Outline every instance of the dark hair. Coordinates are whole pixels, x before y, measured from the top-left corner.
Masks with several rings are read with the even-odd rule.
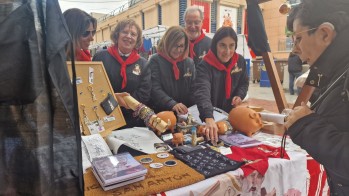
[[[117,43],[119,37],[119,33],[127,26],[132,27],[132,26],[136,27],[137,33],[137,38],[135,48],[139,48],[142,44],[142,31],[139,25],[132,19],[126,19],[119,21],[115,28],[111,33],[110,37],[114,44],[118,44]]]
[[[294,20],[299,19],[300,23],[304,26],[311,28],[315,28],[325,22],[328,22],[334,25],[335,29],[337,32],[349,25],[349,0],[303,0],[301,3],[292,8],[289,16],[287,20],[287,28],[293,32],[293,24]]]
[[[189,40],[187,35],[182,27],[178,26],[172,26],[166,31],[164,35],[161,39],[158,45],[157,51],[158,51],[164,54],[169,57],[170,57],[169,53],[170,53],[171,48],[176,47],[176,45],[180,40],[184,38],[185,40],[185,45],[184,52],[181,58],[187,57],[189,45]]]
[[[235,42],[235,50],[237,47],[237,35],[233,28],[229,27],[223,27],[219,28],[212,39],[211,46],[211,50],[217,57],[217,43],[222,39],[226,37],[231,37]]]
[[[68,29],[71,35],[75,50],[76,49],[80,49],[79,39],[86,30],[87,29],[88,29],[90,24],[92,24],[95,30],[97,26],[97,22],[95,18],[83,11],[77,8],[73,8],[67,10],[63,13]],[[68,45],[67,47],[67,57],[69,58],[70,51],[70,47]]]

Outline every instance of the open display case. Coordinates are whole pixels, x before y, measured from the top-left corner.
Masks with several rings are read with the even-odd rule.
[[[106,73],[102,62],[95,62],[75,61],[76,73],[77,92],[79,109],[80,125],[82,131],[84,135],[96,134],[98,133],[105,137],[111,133],[114,130],[125,125],[126,123],[120,108],[117,103],[113,90],[108,77]],[[71,62],[67,62],[70,78],[72,78]]]

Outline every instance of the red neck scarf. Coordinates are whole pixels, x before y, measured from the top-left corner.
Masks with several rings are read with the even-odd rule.
[[[194,49],[195,44],[199,43],[201,40],[205,38],[205,35],[203,31],[201,29],[201,35],[193,41],[189,41],[189,51],[190,49],[189,53],[190,57],[191,58],[193,59],[196,55]]]
[[[212,66],[214,67],[220,71],[225,71],[226,73],[225,92],[226,90],[226,99],[229,99],[230,97],[232,80],[231,79],[231,73],[230,73],[232,69],[237,63],[239,56],[236,52],[233,55],[232,59],[230,63],[227,67],[220,62],[211,50],[209,50],[209,52],[205,55],[204,60]]]
[[[91,61],[91,56],[89,51],[87,50],[82,50],[82,49],[76,52],[76,60],[79,61]]]
[[[126,67],[127,66],[132,64],[139,60],[140,56],[136,51],[137,50],[133,50],[126,60],[125,62],[119,54],[119,53],[117,49],[117,45],[113,45],[107,49],[110,55],[112,55],[121,65],[121,67],[120,74],[123,79],[122,84],[122,89],[124,89],[125,88],[127,84],[127,80]]]
[[[177,81],[179,78],[179,70],[177,66],[177,63],[183,60],[184,59],[174,60],[172,58],[168,57],[162,53],[160,52],[157,53],[164,58],[169,62],[173,65],[172,66],[175,78]]]

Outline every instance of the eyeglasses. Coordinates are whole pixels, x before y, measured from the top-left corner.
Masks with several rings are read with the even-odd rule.
[[[183,50],[185,47],[185,45],[183,44],[179,45],[175,45],[174,48],[178,50],[179,48],[179,50]]]
[[[299,35],[303,33],[316,30],[318,27],[314,27],[316,28],[313,28],[306,30],[296,33],[294,33],[292,34],[293,46],[294,47],[299,44],[300,40],[301,42],[302,37],[298,36]]]
[[[200,25],[202,21],[201,20],[197,20],[195,21],[185,21],[185,24],[188,26],[193,26],[191,25],[198,26]]]
[[[125,31],[123,31],[119,32],[125,36],[128,36],[129,35],[133,38],[135,38],[139,35],[137,33]]]
[[[85,31],[82,35],[82,37],[86,37],[85,38],[91,35],[92,35],[92,37],[96,34],[96,30],[91,30],[93,31]]]

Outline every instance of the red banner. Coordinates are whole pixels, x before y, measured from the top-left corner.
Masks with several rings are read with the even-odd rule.
[[[203,12],[204,13],[204,17],[202,29],[207,33],[211,32],[210,31],[210,3],[204,2],[201,0],[192,0],[191,3],[192,7],[194,5],[199,7]]]

